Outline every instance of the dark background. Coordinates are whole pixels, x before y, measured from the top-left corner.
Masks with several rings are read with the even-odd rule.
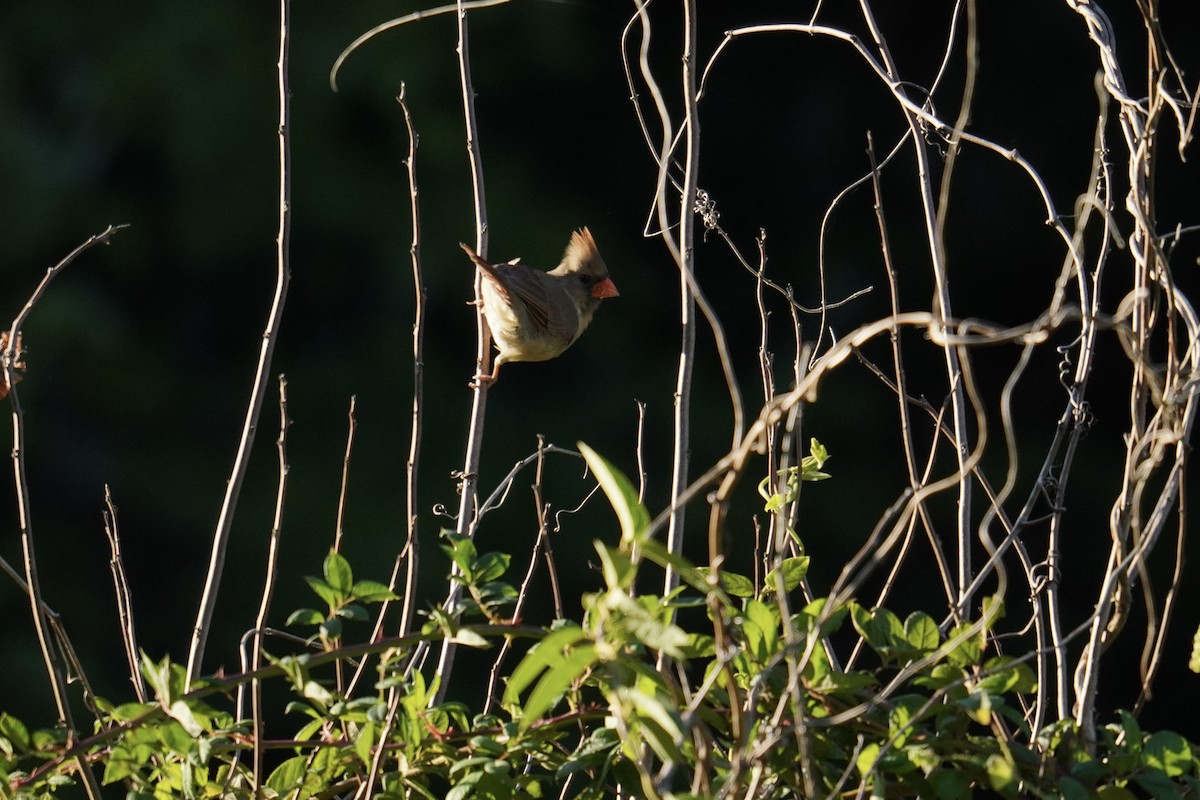
[[[198,4],[11,2],[0,5],[0,317],[11,320],[48,266],[109,223],[132,226],[61,274],[23,328],[30,371],[19,389],[26,417],[33,522],[46,600],[61,614],[101,695],[127,698],[101,513],[106,484],[116,502],[142,648],[184,661],[221,500],[238,439],[275,276],[277,8],[227,1]],[[347,499],[344,550],[359,576],[385,580],[404,533],[404,480],[412,389],[410,235],[403,120],[394,98],[403,80],[418,132],[423,255],[429,302],[421,489],[422,581],[428,603],[445,590],[435,503],[457,510],[454,478],[466,441],[475,340],[470,266],[456,246],[474,236],[452,14],[385,33],[348,59],[335,95],[326,78],[337,53],[367,28],[413,10],[407,3],[295,4],[292,34],[293,278],[272,373],[289,378],[290,470],[275,625],[293,608],[315,604],[300,576],[316,573],[333,537],[350,396],[356,395],[358,423]],[[517,2],[471,14],[471,49],[494,257],[553,267],[572,228],[590,225],[622,296],[606,303],[586,337],[553,363],[508,366],[489,398],[481,486],[485,495],[542,436],[565,447],[584,439],[634,475],[638,401],[644,401],[648,506],[660,510],[669,488],[672,399],[677,359],[677,271],[660,242],[642,237],[656,171],[633,114],[618,48],[629,5],[597,2]],[[823,212],[836,193],[867,171],[866,131],[884,152],[905,130],[889,96],[844,44],[791,33],[733,43],[712,73],[702,108],[701,184],[717,201],[722,224],[753,260],[758,229],[766,230],[770,275],[809,306],[819,305],[818,238]],[[1042,172],[1060,214],[1070,214],[1091,170],[1096,58],[1082,21],[1061,4],[1029,1],[980,4],[981,70],[971,129],[1021,152]],[[1046,305],[1064,253],[1026,176],[997,155],[966,149],[959,162],[948,243],[955,313],[1016,325],[1034,318]],[[820,592],[906,484],[889,392],[859,366],[846,365],[806,413],[806,430],[830,447],[833,479],[807,492],[803,530]],[[1071,626],[1088,614],[1108,547],[1107,516],[1120,476],[1128,372],[1114,338],[1105,339],[1091,394],[1097,421],[1073,474],[1064,589],[1084,602],[1069,612]],[[205,669],[237,670],[236,639],[253,623],[276,489],[277,400],[272,381],[234,531]],[[833,215],[825,244],[827,291],[832,300],[872,285],[875,291],[829,316],[837,335],[888,312],[871,193],[860,189]],[[697,275],[725,324],[751,413],[759,402],[753,279],[715,238],[698,246]],[[52,713],[24,597],[11,583],[0,584],[0,707],[46,725]],[[932,290],[910,149],[883,176],[890,230],[907,309],[927,309]],[[951,3],[878,3],[879,20],[905,77],[927,87],[940,63]],[[1027,492],[1065,401],[1048,347],[1017,396],[1023,457],[1016,499]],[[729,446],[729,406],[709,331],[698,333],[692,457],[696,475]],[[554,546],[573,596],[600,583],[589,565],[592,538],[616,539],[611,512],[598,500],[567,520]],[[1186,582],[1162,679],[1167,703],[1150,704],[1146,724],[1200,734],[1169,700],[1180,681],[1195,682],[1183,665],[1200,613]],[[514,553],[514,579],[535,533],[529,473],[480,533],[480,547]],[[702,3],[700,52],[706,58],[731,26],[808,19],[792,2]],[[1179,163],[1168,131],[1160,179],[1162,229],[1200,219],[1194,162]],[[653,64],[672,109],[678,113],[679,17],[665,3],[654,12]],[[1138,614],[1105,680],[1106,712],[1135,701]],[[1144,33],[1131,3],[1109,3],[1133,92],[1144,78]],[[944,608],[921,553],[887,604],[898,612]],[[556,458],[548,469],[547,501],[573,509],[590,488],[576,460]],[[940,353],[911,336],[913,388],[938,404],[946,391]],[[1193,24],[1174,4],[1163,23],[1189,76],[1200,66]],[[1019,353],[1003,347],[979,352],[977,370],[991,405]],[[732,517],[734,565],[750,572],[754,481]],[[0,557],[19,565],[17,514],[10,494],[1,499]],[[792,353],[784,305],[773,303],[772,340],[782,385]],[[954,118],[962,82],[962,42],[937,97],[942,116]],[[1184,291],[1195,290],[1196,242],[1185,238],[1173,263]],[[1112,260],[1107,310],[1127,291],[1128,256]],[[997,429],[987,464],[997,486],[1006,467]],[[1165,540],[1153,559],[1162,593],[1173,557]],[[847,8],[825,9],[821,21],[863,29]],[[702,517],[693,518],[691,554],[703,557]],[[1010,607],[1010,623],[1019,628],[1028,609]],[[820,322],[808,317],[802,331],[813,342]],[[941,522],[952,531],[952,499]]]

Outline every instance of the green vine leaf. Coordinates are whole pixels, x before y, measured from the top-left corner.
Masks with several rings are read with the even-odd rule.
[[[622,533],[622,542],[626,544],[641,543],[650,521],[648,512],[638,499],[638,494],[627,477],[608,461],[583,442],[578,442],[578,447],[589,467],[596,476],[598,482],[617,514]]]

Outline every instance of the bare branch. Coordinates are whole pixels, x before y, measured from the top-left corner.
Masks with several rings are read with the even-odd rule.
[[[276,241],[276,284],[270,310],[261,343],[259,357],[237,451],[213,539],[208,571],[195,626],[192,632],[187,665],[188,685],[200,676],[206,643],[210,630],[235,511],[248,466],[260,415],[290,279],[291,175],[290,114],[290,92],[288,80],[288,64],[290,13],[290,0],[280,0],[279,53],[277,65],[278,87],[278,142],[279,168],[278,227]]]

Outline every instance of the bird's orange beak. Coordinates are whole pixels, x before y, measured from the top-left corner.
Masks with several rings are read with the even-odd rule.
[[[616,297],[620,295],[611,278],[606,277],[592,288],[591,297],[598,299],[605,298]]]

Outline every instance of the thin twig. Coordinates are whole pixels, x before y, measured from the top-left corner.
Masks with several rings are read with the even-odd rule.
[[[226,552],[238,499],[245,477],[266,391],[271,362],[278,337],[290,276],[291,176],[290,113],[290,94],[288,78],[288,60],[290,17],[290,0],[280,0],[279,48],[277,65],[278,87],[278,145],[279,167],[278,226],[276,244],[276,283],[271,308],[262,338],[258,362],[236,455],[213,538],[211,555],[201,601],[189,648],[187,667],[187,686],[201,675],[204,653],[214,614]]]
[[[647,475],[644,458],[644,434],[646,405],[645,401],[635,400],[638,411],[638,417],[635,452],[638,469],[638,501],[644,504],[647,481]]]
[[[398,634],[403,636],[408,634],[412,626],[420,551],[417,527],[418,513],[418,470],[423,430],[425,310],[427,299],[420,259],[421,223],[418,185],[416,171],[416,157],[419,140],[405,96],[405,89],[403,83],[396,99],[403,112],[409,147],[405,162],[409,187],[412,236],[410,254],[414,293],[413,346],[413,397],[409,456],[406,465],[406,539],[405,548],[407,568],[402,614]]]
[[[512,614],[512,622],[517,623],[523,622],[524,610],[538,563],[544,552],[547,560],[548,574],[551,582],[555,608],[553,619],[563,619],[562,600],[550,546],[549,533],[546,521],[549,509],[543,498],[542,491],[545,460],[545,438],[539,435],[534,483],[532,487],[538,529],[534,545],[531,550],[525,574],[518,590]],[[497,685],[501,678],[501,671],[504,661],[512,647],[512,639],[506,639],[502,644],[490,670],[483,713],[489,714],[498,698]]]
[[[695,351],[696,328],[695,311],[696,303],[692,277],[695,269],[694,215],[693,208],[696,201],[699,163],[700,129],[696,95],[697,87],[695,67],[698,27],[695,0],[684,0],[682,91],[685,109],[681,132],[686,134],[685,173],[679,208],[679,249],[672,248],[680,269],[680,319],[681,339],[678,371],[675,389],[671,497],[673,504],[688,483],[690,453],[690,412]],[[685,510],[681,507],[671,516],[667,537],[668,551],[676,556],[683,553]],[[663,595],[668,595],[678,586],[679,576],[668,566],[664,580]],[[665,213],[665,198],[660,197],[660,206]],[[740,432],[740,426],[735,433],[735,441]],[[659,169],[668,169],[665,162]]]
[[[286,449],[288,429],[290,425],[287,408],[287,380],[282,374],[278,377],[280,426],[276,443],[278,456],[279,472],[275,509],[269,544],[266,570],[259,608],[254,627],[250,671],[256,673],[261,669],[263,657],[263,635],[278,574],[278,555],[282,532],[282,522],[288,475],[290,471]],[[264,719],[261,680],[256,679],[251,682],[251,716],[254,744],[253,763],[254,787],[263,786],[263,750],[262,746]],[[239,690],[239,710],[241,694]]]
[[[66,679],[56,647],[52,643],[47,629],[49,624],[41,591],[35,553],[33,526],[26,464],[24,414],[16,387],[20,365],[21,328],[32,310],[45,293],[51,281],[81,254],[97,244],[107,243],[113,234],[127,226],[109,226],[104,232],[90,237],[47,271],[9,327],[6,345],[0,355],[0,363],[12,408],[13,434],[12,456],[26,591],[37,638],[58,715],[59,724],[69,731],[75,730],[66,689]],[[99,784],[87,760],[81,757],[78,762],[89,798],[100,797]]]
[[[510,0],[460,0],[458,2],[441,6],[431,9],[417,11],[401,17],[393,19],[372,28],[358,37],[338,55],[331,69],[329,77],[330,87],[334,92],[338,91],[337,76],[342,65],[351,54],[368,41],[383,32],[413,22],[452,12],[461,12],[469,9],[482,8],[506,3]]]
[[[404,695],[397,686],[392,686],[389,691],[388,704],[388,713],[376,739],[378,743],[373,749],[368,778],[361,785],[354,798],[368,798],[376,796],[375,787],[381,774],[383,761],[387,754],[387,749],[384,745],[388,740],[395,725],[396,720]]]
[[[894,377],[897,396],[901,438],[910,488],[915,492],[921,483],[928,479],[937,447],[932,447],[923,472],[919,477],[911,421],[908,410],[908,389],[899,329],[893,329],[889,335],[892,351]],[[872,137],[868,132],[868,155],[871,165],[871,178],[875,200],[876,219],[880,234],[880,250],[889,288],[889,298],[893,314],[898,313],[900,309],[898,277],[892,259],[892,252],[884,208],[882,190],[879,179],[879,165],[876,160]],[[923,503],[917,510],[930,543],[944,591],[951,602],[951,608],[958,612],[954,603],[954,589],[941,543],[936,539],[928,508]],[[960,616],[955,612],[956,622]]]
[[[966,0],[967,33],[964,85],[958,117],[950,130],[936,207],[930,207],[926,198],[926,183],[931,180],[926,161],[925,148],[920,144],[914,119],[910,116],[910,127],[921,167],[922,198],[926,203],[926,215],[933,211],[935,215],[930,240],[933,258],[933,270],[937,288],[935,309],[944,320],[953,316],[950,303],[945,235],[946,221],[950,205],[950,191],[961,139],[968,124],[977,80],[978,64],[977,14],[975,0]],[[957,348],[947,347],[945,353],[947,380],[951,387],[951,405],[956,443],[956,454],[961,474],[958,496],[958,555],[957,573],[958,595],[955,610],[960,616],[966,616],[973,597],[966,591],[972,579],[972,491],[966,464],[971,447],[962,377],[966,366],[959,363],[961,357]],[[880,41],[879,50],[892,75],[896,73],[887,47]],[[868,4],[863,0],[862,4],[865,10]]]
[[[340,552],[344,533],[343,524],[351,458],[357,425],[356,414],[356,395],[351,395],[347,422],[348,426],[345,450],[343,459],[335,526],[335,537],[333,547],[334,552]]]
[[[110,566],[113,578],[118,614],[121,624],[121,636],[131,683],[139,702],[146,702],[147,697],[145,683],[141,674],[138,643],[132,607],[132,594],[130,590],[121,549],[116,507],[113,501],[109,485],[104,486],[105,502],[104,521],[105,532],[109,542],[111,555]]]
[[[475,92],[471,75],[466,2],[458,0],[458,57],[467,149],[471,168],[476,232],[476,252],[483,258],[487,259],[488,231],[486,194],[475,107]],[[486,404],[489,382],[476,379],[474,386],[470,426],[460,485],[460,504],[456,530],[456,535],[473,537],[477,525],[475,510],[479,466],[481,459]],[[474,291],[477,325],[477,351],[475,376],[485,374],[490,353],[491,338],[482,304],[482,271],[475,270]],[[430,698],[430,707],[438,705],[445,695],[452,671],[456,643],[449,639],[444,639],[436,671],[440,678],[437,690]],[[453,609],[462,590],[461,583],[453,582],[443,609]]]
[[[418,535],[418,474],[423,430],[425,313],[427,298],[420,258],[420,214],[419,193],[416,172],[416,156],[419,140],[406,99],[406,86],[402,83],[396,99],[403,113],[408,141],[407,155],[404,161],[407,173],[412,234],[409,252],[414,288],[413,353],[413,383],[410,444],[406,468],[405,499],[405,542],[396,555],[388,584],[389,590],[396,591],[401,569],[405,569],[405,583],[401,601],[401,617],[397,634],[403,636],[411,631],[416,604],[417,578],[420,562],[420,545]],[[382,636],[391,600],[381,603],[371,635],[372,641]],[[349,685],[351,690],[358,684],[369,664],[364,659],[358,665]]]

